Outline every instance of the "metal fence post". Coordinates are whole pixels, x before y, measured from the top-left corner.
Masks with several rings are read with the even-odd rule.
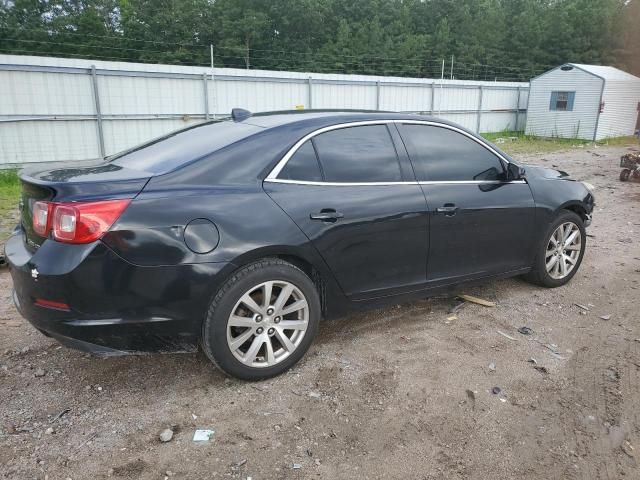
[[[313,104],[312,85],[312,78],[310,75],[308,78],[308,108],[311,109],[313,108]]]
[[[106,157],[104,141],[104,136],[100,103],[98,87],[96,69],[95,65],[91,65],[91,70],[92,84],[94,96],[94,103],[96,115],[97,127],[98,131],[99,151],[102,158]]]
[[[483,95],[483,87],[481,84],[479,87],[479,97],[477,115],[477,120],[476,133],[480,134],[481,120],[482,113]]]
[[[435,82],[432,82],[431,85],[431,106],[430,113],[433,117],[435,110]]]
[[[377,80],[376,83],[376,110],[380,110],[381,98],[381,85],[380,80]]]
[[[209,113],[209,108],[208,87],[208,77],[206,72],[202,74],[203,82],[204,104],[205,119],[207,122],[210,118]]]
[[[519,86],[517,89],[517,95],[516,114],[516,118],[514,131],[519,131],[520,106],[521,92],[521,90]]]

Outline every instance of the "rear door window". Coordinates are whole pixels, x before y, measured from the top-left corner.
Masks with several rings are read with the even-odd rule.
[[[325,182],[351,183],[372,182],[401,182],[402,178],[398,157],[393,142],[386,125],[369,125],[363,126],[342,128],[317,135],[313,140],[324,176]]]
[[[504,167],[500,159],[492,152],[477,142],[467,136],[448,128],[426,125],[402,124],[400,130],[415,170],[416,175],[419,181],[493,181],[505,179]]]
[[[282,179],[304,181],[322,181],[322,176],[316,154],[313,145],[309,139],[300,147],[288,161],[278,176],[278,178]]]

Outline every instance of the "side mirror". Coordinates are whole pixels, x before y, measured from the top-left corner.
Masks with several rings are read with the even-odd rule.
[[[513,163],[509,163],[507,166],[507,176],[509,181],[516,180],[520,180],[525,178],[526,172],[524,168],[517,165]]]

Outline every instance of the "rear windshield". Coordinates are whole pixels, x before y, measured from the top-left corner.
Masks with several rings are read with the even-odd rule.
[[[116,165],[136,170],[157,174],[167,173],[217,150],[250,136],[263,129],[257,126],[229,121],[219,121],[193,126],[177,131],[109,157],[108,161]]]

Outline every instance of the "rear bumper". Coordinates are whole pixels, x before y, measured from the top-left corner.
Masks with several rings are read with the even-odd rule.
[[[113,355],[150,352],[188,352],[197,350],[203,319],[212,295],[217,289],[220,274],[229,264],[224,263],[147,267],[141,267],[128,263],[100,242],[96,242],[88,249],[76,249],[77,255],[69,251],[62,253],[57,242],[46,242],[33,254],[28,252],[19,234],[11,237],[5,248],[14,286],[14,302],[20,314],[41,332],[72,348],[102,355]],[[56,302],[69,308],[42,307],[35,302],[39,299]],[[64,249],[77,246],[64,245]]]

